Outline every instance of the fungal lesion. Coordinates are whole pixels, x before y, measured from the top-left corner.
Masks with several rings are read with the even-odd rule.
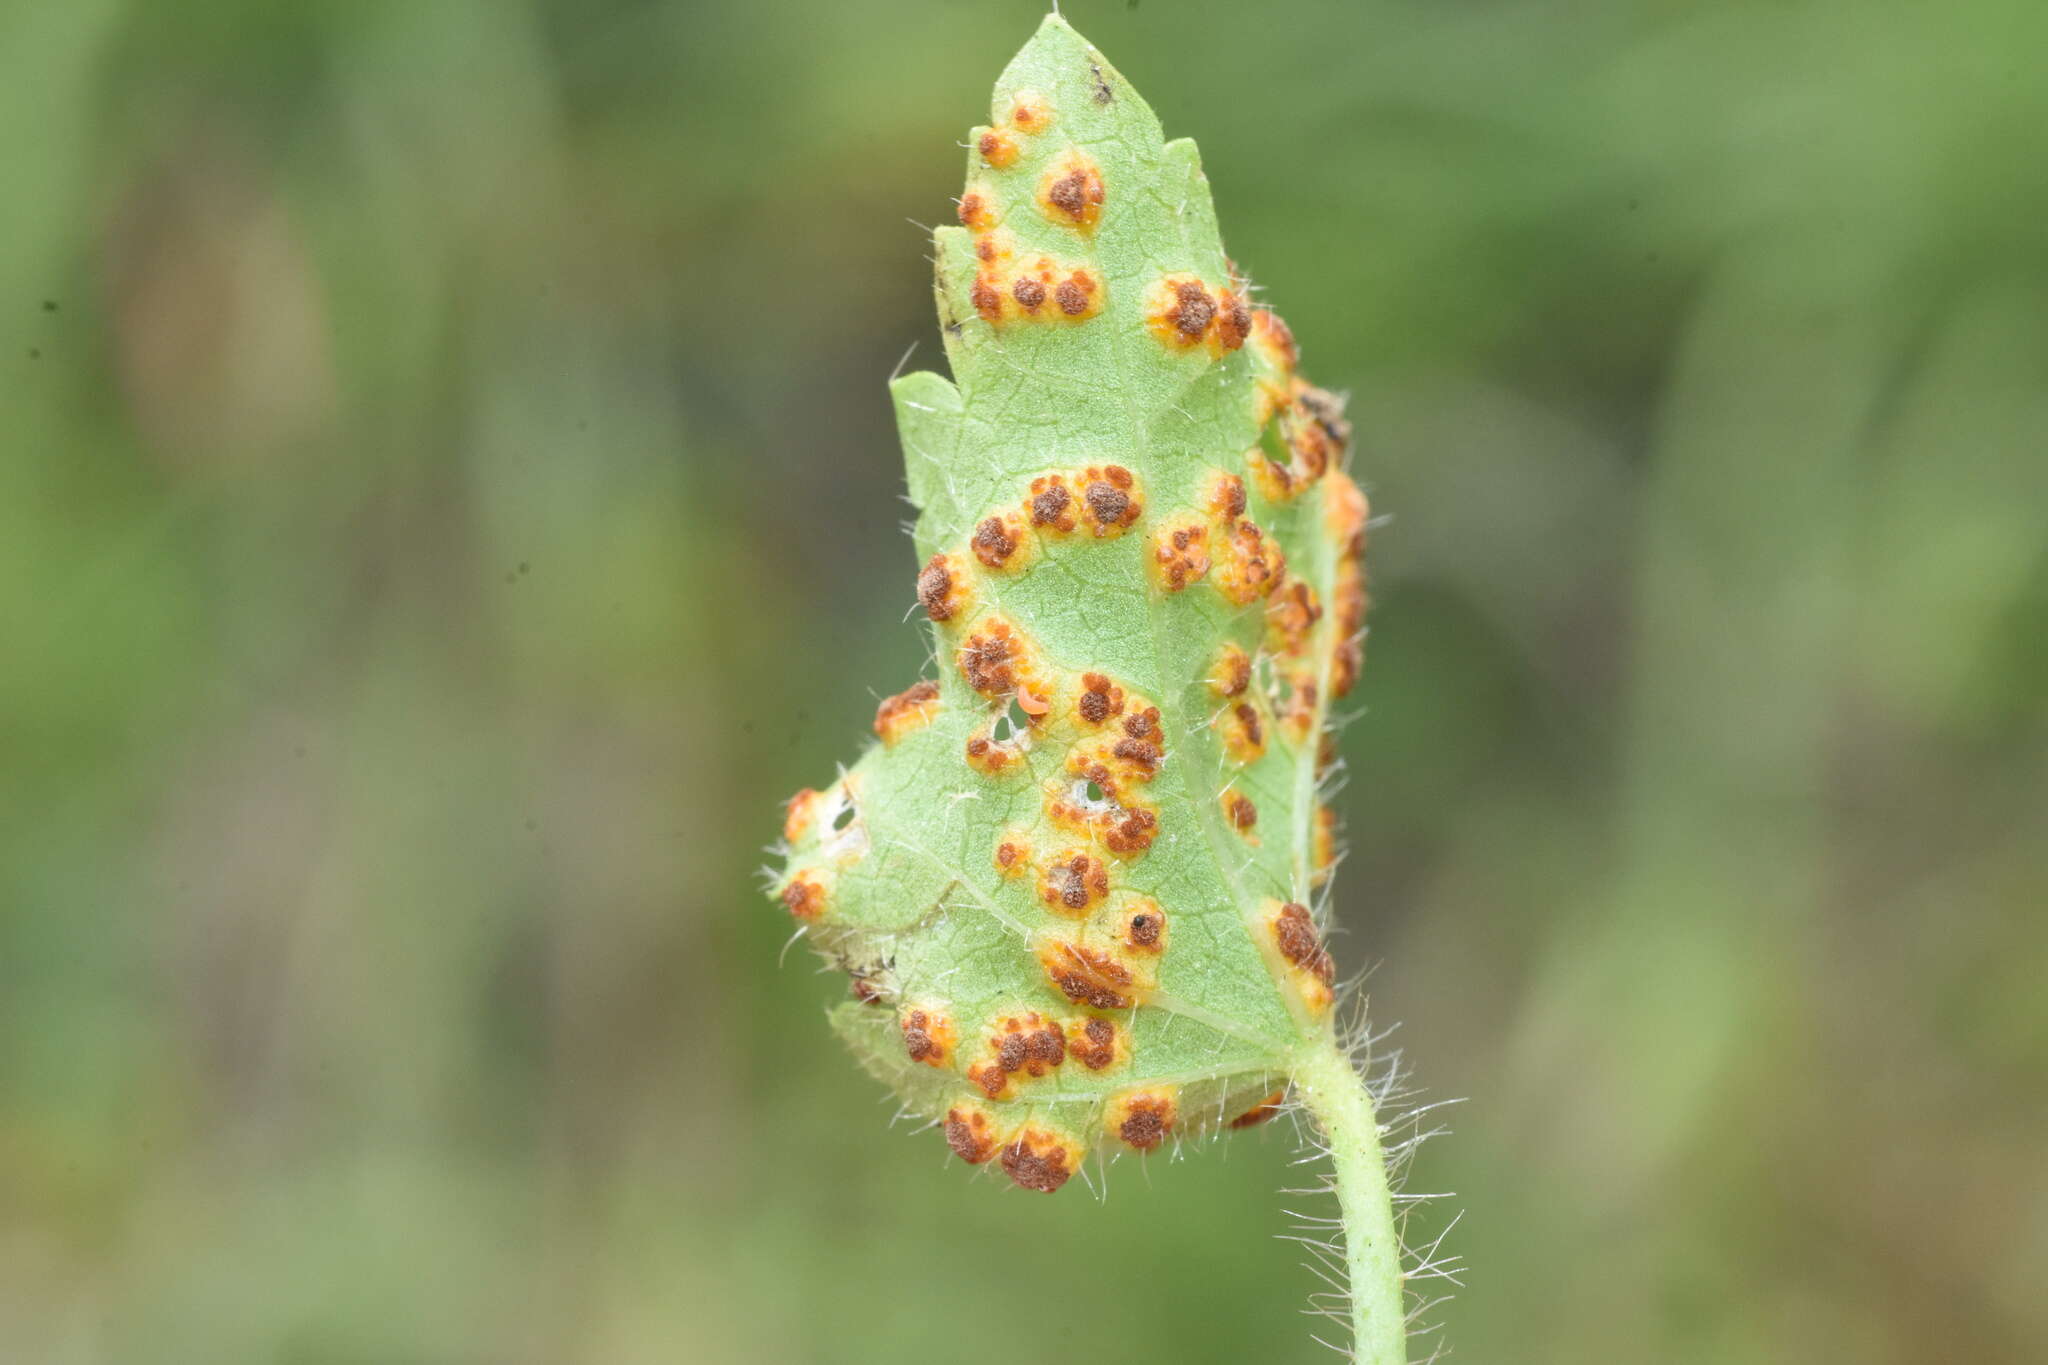
[[[1323,944],[1321,934],[1309,909],[1301,903],[1268,901],[1262,914],[1263,946],[1312,1017],[1326,1013],[1334,1000],[1335,963]]]
[[[1137,1004],[1142,993],[1131,966],[1105,950],[1055,935],[1042,939],[1036,956],[1051,986],[1074,1004],[1102,1010],[1122,1010]]]
[[[1249,766],[1263,756],[1266,750],[1266,719],[1255,699],[1227,698],[1210,723],[1218,734],[1224,752],[1229,759],[1241,766]]]
[[[1169,273],[1158,278],[1145,290],[1144,315],[1150,333],[1171,352],[1189,352],[1204,348],[1212,359],[1220,359],[1242,348],[1255,332],[1255,315],[1246,300],[1241,281],[1227,286],[1212,286],[1193,273]]]
[[[984,517],[976,526],[969,539],[969,550],[984,568],[1000,572],[1016,572],[1026,567],[1032,559],[1035,542],[1021,516],[1012,510]]]
[[[1144,493],[1137,476],[1124,465],[1106,463],[1077,469],[1048,471],[1032,478],[1021,501],[1021,514],[1040,535],[1056,540],[1081,533],[1095,539],[1115,538],[1138,522],[1144,511]]]
[[[1093,907],[1107,897],[1110,889],[1109,869],[1101,858],[1085,850],[1069,849],[1049,861],[1043,869],[1040,880],[1040,899],[1056,913],[1070,917],[1085,917]]]
[[[1012,1097],[1019,1079],[1044,1079],[1065,1062],[1067,1053],[1066,1033],[1059,1023],[1033,1010],[996,1018],[985,1034],[979,1056],[969,1066],[965,1076],[992,1102]]]
[[[1127,1147],[1140,1152],[1152,1152],[1176,1132],[1179,1122],[1178,1086],[1160,1085],[1123,1092],[1111,1098],[1105,1107],[1105,1128],[1108,1134]]]
[[[1183,591],[1209,574],[1212,561],[1209,540],[1209,527],[1201,518],[1192,514],[1182,514],[1162,525],[1152,537],[1148,566],[1158,587],[1169,594]]]
[[[1099,166],[1080,149],[1070,149],[1045,171],[1035,197],[1040,210],[1048,220],[1085,233],[1092,232],[1099,222],[1105,197],[1105,188]]]
[[[873,724],[873,731],[886,747],[893,747],[908,735],[930,724],[942,707],[940,691],[937,681],[926,679],[914,684],[909,688],[879,702]]]
[[[1238,606],[1247,606],[1265,597],[1277,587],[1285,573],[1285,557],[1278,543],[1249,517],[1236,517],[1222,525],[1215,539],[1216,571],[1211,581],[1227,600]]]
[[[1007,1132],[993,1111],[981,1104],[970,1101],[961,1101],[948,1108],[944,1121],[944,1134],[948,1147],[964,1162],[971,1165],[980,1165],[992,1159],[1007,1140]]]
[[[1035,1122],[1022,1125],[1000,1151],[1000,1164],[1005,1173],[1020,1187],[1038,1192],[1051,1193],[1059,1189],[1079,1167],[1086,1151],[1079,1141],[1059,1130]]]
[[[1256,827],[1258,822],[1258,809],[1252,798],[1243,792],[1235,789],[1226,789],[1218,799],[1227,826],[1247,843],[1255,845],[1259,843]]]
[[[1273,590],[1265,607],[1268,645],[1277,656],[1298,659],[1310,653],[1316,627],[1323,617],[1323,607],[1313,585],[1302,576],[1289,576]]]
[[[942,552],[934,554],[920,570],[916,583],[917,599],[931,621],[938,624],[947,624],[961,619],[972,607],[972,598],[968,590],[965,566],[957,556]]]
[[[960,644],[955,657],[961,676],[974,691],[994,702],[1014,699],[1026,715],[1043,716],[1051,705],[1051,690],[1038,661],[1036,649],[1022,630],[1001,614],[991,613],[983,617]]]
[[[956,1029],[949,1015],[935,1004],[919,1003],[904,1005],[899,1013],[898,1024],[905,1052],[911,1061],[941,1069],[950,1067],[957,1041]]]
[[[1100,276],[1092,267],[1060,261],[1050,255],[1037,255],[1021,261],[999,241],[997,233],[987,233],[976,242],[976,255],[980,264],[969,296],[979,318],[993,326],[1022,322],[1083,322],[1100,314],[1106,293]]]

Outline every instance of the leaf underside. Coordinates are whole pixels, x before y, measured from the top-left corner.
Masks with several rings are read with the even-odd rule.
[[[1342,467],[1348,433],[1337,401],[1296,376],[1293,340],[1225,256],[1194,144],[1164,141],[1154,115],[1120,74],[1060,18],[1050,17],[998,80],[989,125],[973,129],[959,224],[935,232],[938,309],[953,379],[915,372],[891,386],[917,518],[918,596],[933,629],[937,675],[882,704],[875,743],[837,782],[791,800],[778,894],[819,950],[851,975],[853,998],[833,1011],[834,1028],[911,1111],[943,1122],[951,1148],[968,1162],[995,1160],[1019,1185],[1055,1189],[1094,1147],[1147,1150],[1269,1115],[1298,1046],[1327,1032],[1332,964],[1321,946],[1316,892],[1334,864],[1334,823],[1320,796],[1330,767],[1329,706],[1357,676],[1366,502]]]

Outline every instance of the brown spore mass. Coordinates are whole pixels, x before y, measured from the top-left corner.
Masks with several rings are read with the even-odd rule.
[[[1257,823],[1258,815],[1257,808],[1252,800],[1241,793],[1232,792],[1224,798],[1226,812],[1232,826],[1240,832],[1251,830]]]
[[[826,906],[826,893],[822,886],[807,875],[800,875],[790,881],[781,894],[782,903],[795,918],[807,920],[816,919],[824,913]]]
[[[1200,284],[1190,281],[1182,281],[1174,286],[1176,300],[1167,315],[1173,326],[1185,340],[1191,342],[1201,338],[1215,317],[1216,307],[1213,299]]]
[[[938,705],[939,685],[933,680],[922,680],[901,692],[885,699],[878,705],[873,724],[874,732],[886,743],[893,743],[911,730],[927,722]]]
[[[1003,1169],[1018,1186],[1032,1191],[1050,1193],[1059,1189],[1071,1175],[1070,1158],[1079,1154],[1071,1151],[1070,1144],[1055,1134],[1028,1126],[1019,1132],[1011,1142],[1002,1149],[1000,1160]]]
[[[1106,896],[1109,888],[1107,867],[1099,859],[1085,852],[1074,852],[1052,863],[1045,872],[1043,895],[1047,905],[1073,913],[1084,913],[1097,901]]]
[[[1229,1122],[1227,1126],[1232,1129],[1245,1129],[1268,1121],[1280,1113],[1285,1094],[1284,1090],[1275,1090],[1265,1098]]]
[[[898,1021],[906,1052],[911,1060],[934,1066],[943,1066],[947,1055],[949,1027],[944,1019],[923,1009],[912,1009]]]
[[[999,517],[991,516],[979,523],[971,541],[971,547],[979,561],[989,568],[1001,568],[1018,550],[1018,542]]]
[[[1117,523],[1122,521],[1131,503],[1129,495],[1105,481],[1097,481],[1089,484],[1083,494],[1091,514],[1099,523]]]
[[[1273,922],[1273,930],[1278,948],[1284,958],[1328,985],[1334,981],[1334,962],[1322,945],[1312,917],[1307,907],[1290,901],[1283,906]]]
[[[994,1124],[989,1115],[978,1107],[960,1105],[949,1110],[945,1122],[945,1135],[949,1147],[963,1162],[976,1165],[984,1163],[994,1156],[998,1145]]]
[[[1068,1043],[1070,1055],[1092,1071],[1103,1071],[1115,1061],[1117,1032],[1114,1024],[1106,1019],[1091,1017],[1077,1029],[1070,1028]]]
[[[1078,944],[1055,942],[1041,951],[1040,959],[1049,979],[1071,1002],[1105,1010],[1128,1008],[1134,1001],[1128,990],[1132,976],[1127,968],[1099,951]]]
[[[943,554],[935,554],[920,573],[917,582],[918,599],[933,622],[948,621],[954,614],[953,579]]]
[[[1052,526],[1057,529],[1071,530],[1074,522],[1068,511],[1072,502],[1072,496],[1064,484],[1055,483],[1032,495],[1030,502],[1032,524],[1036,526]]]

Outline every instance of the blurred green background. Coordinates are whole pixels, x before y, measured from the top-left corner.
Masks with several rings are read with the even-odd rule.
[[[906,1137],[821,1018],[844,982],[816,975],[755,876],[789,791],[822,781],[924,661],[885,378],[907,347],[939,364],[921,224],[944,220],[993,78],[1039,16],[1032,3],[699,4],[683,0],[0,0],[0,1272],[0,1358],[10,1362],[1183,1362],[1319,1359],[1276,1187],[1299,1182],[1284,1124],[1045,1201],[950,1168],[936,1136]],[[1342,944],[1433,1098],[1466,1097],[1411,1184],[1458,1194],[1418,1216],[1472,1263],[1466,1290],[1435,1317],[1468,1361],[2015,1362],[2048,1360],[2048,729],[2048,12],[2032,0],[1479,0],[1073,3],[1067,12],[1204,152],[1230,246],[1292,323],[1319,383],[1349,390],[1376,510],[1374,642],[1352,729]]]

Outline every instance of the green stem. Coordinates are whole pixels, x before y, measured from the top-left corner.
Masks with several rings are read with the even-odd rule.
[[[1297,1055],[1293,1076],[1296,1095],[1320,1128],[1334,1165],[1334,1190],[1340,1207],[1349,1284],[1355,1365],[1406,1365],[1406,1329],[1400,1249],[1375,1111],[1363,1077],[1329,1032],[1318,1042],[1306,1045]]]

